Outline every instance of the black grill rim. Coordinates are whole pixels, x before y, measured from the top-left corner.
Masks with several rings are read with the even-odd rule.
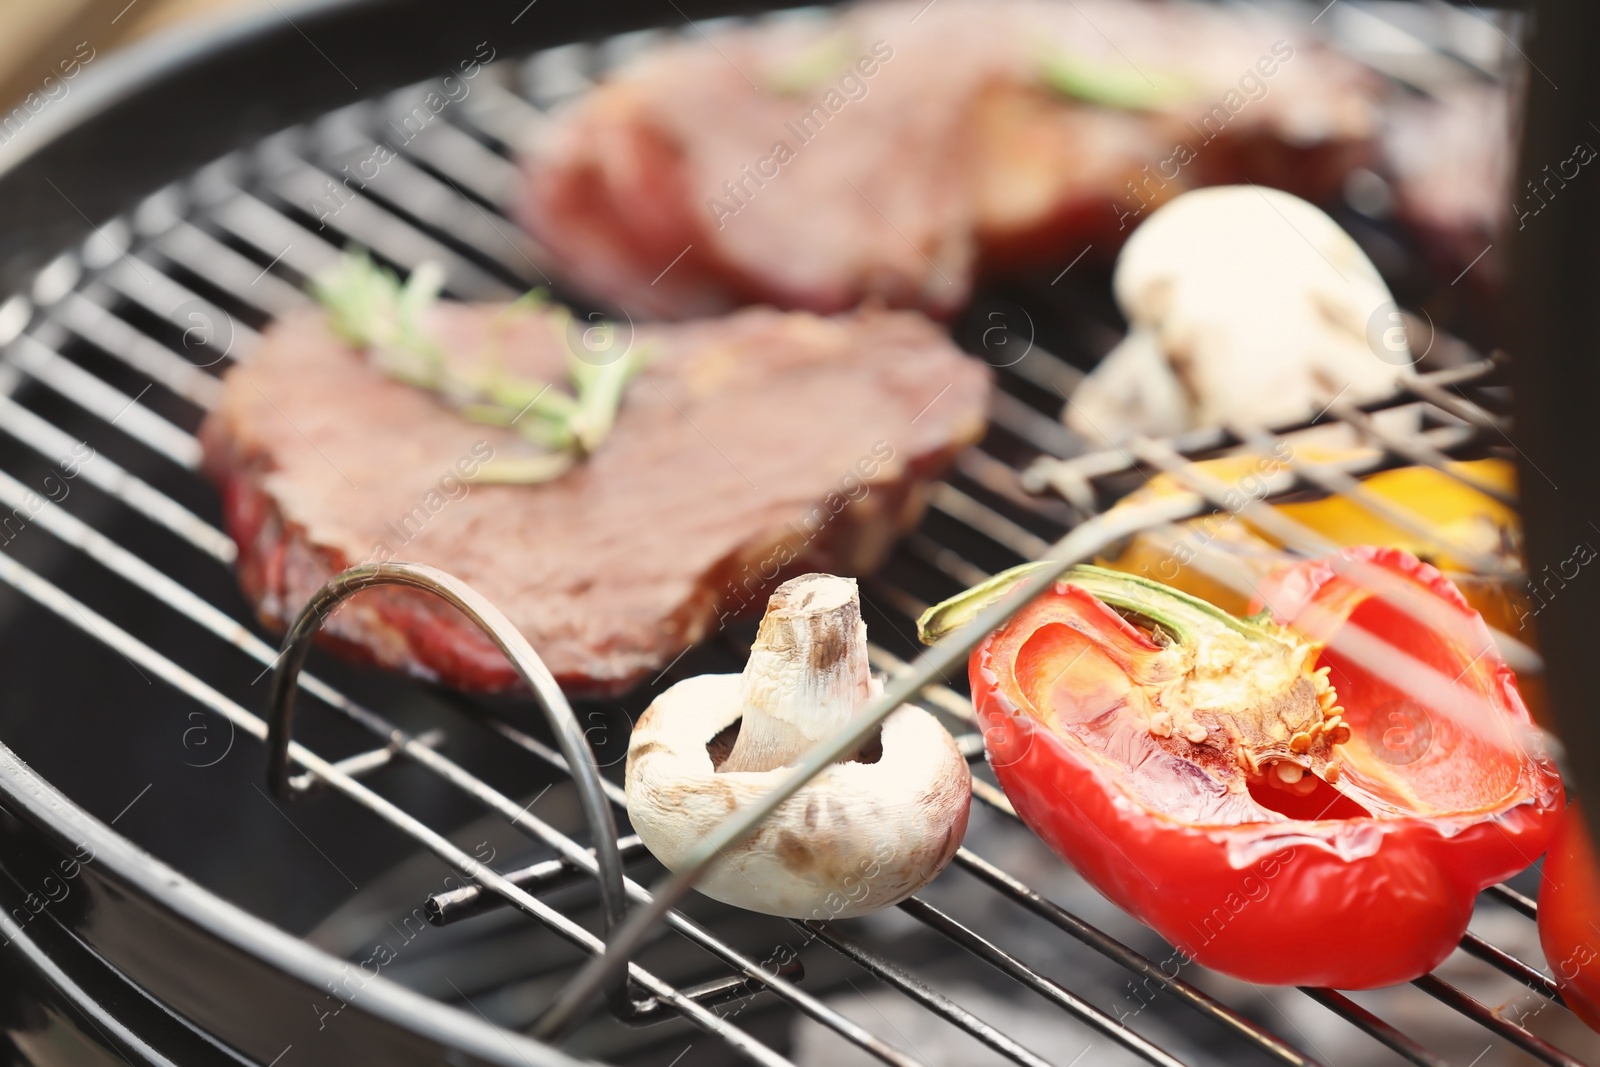
[[[296,57],[310,76],[241,118],[216,105],[269,83],[260,78],[261,50],[283,58],[285,49],[305,49],[301,27],[333,40],[359,26],[362,40],[371,42],[370,19],[379,13],[391,19],[447,13],[441,0],[311,0],[276,12],[230,21],[201,32],[157,39],[109,63],[100,80],[38,122],[0,168],[0,294],[21,289],[34,269],[93,229],[87,218],[109,218],[128,210],[146,193],[239,145],[326,111],[352,91],[339,74],[313,71],[315,55]],[[263,961],[278,960],[317,967],[327,961],[298,959],[307,946],[207,893],[127,842],[56,792],[3,758],[11,753],[0,745],[0,805],[19,814],[28,831],[58,850],[81,822],[126,851],[105,867],[136,893],[158,902],[173,889],[191,889],[207,902],[263,928],[241,939],[225,920],[206,929]],[[488,13],[450,11],[451,27],[474,26],[443,45],[432,27],[407,34],[398,60],[386,56],[374,71],[345,66],[361,85],[360,100],[415,81],[439,58],[450,59],[476,39]],[[507,54],[662,23],[662,13],[652,4],[623,0],[601,16],[589,9],[531,33],[504,36]],[[433,1020],[422,1021],[414,1004],[372,1005],[378,1017],[426,1037]],[[688,17],[707,18],[787,5],[679,2]],[[439,1020],[450,1031],[475,1022],[424,997],[418,1000],[447,1014]],[[488,1030],[502,1048],[484,1044],[486,1062],[535,1062],[506,1056],[500,1030]],[[475,1048],[458,1034],[439,1031],[442,1047]],[[205,151],[194,149],[195,130],[221,135]],[[113,165],[120,176],[116,188],[103,187],[96,179]],[[128,893],[109,890],[106,899],[127,899]],[[154,107],[162,120],[152,126],[149,117]],[[75,174],[85,185],[68,184]]]
[[[70,94],[41,111],[11,142],[0,146],[0,294],[23,290],[32,271],[91,232],[93,220],[106,220],[132,207],[139,198],[233,150],[348,103],[365,100],[447,69],[485,40],[503,56],[656,26],[676,16],[698,20],[802,6],[800,0],[674,0],[670,6],[651,0],[535,4],[513,23],[518,4],[440,0],[297,0],[152,37],[94,65]],[[311,39],[343,59],[337,70],[308,43]]]
[[[106,1025],[106,1005],[115,1004],[119,1018],[139,1027],[142,1034],[167,1032],[173,1041],[166,1052],[196,1054],[209,1045],[212,1057],[204,1062],[239,1063],[241,1059],[195,1025],[207,1025],[263,1064],[280,1055],[291,1034],[307,1029],[343,1047],[343,1062],[362,1062],[379,1049],[386,1064],[439,1064],[452,1049],[478,1063],[515,1067],[571,1067],[581,1062],[552,1047],[491,1026],[391,981],[364,984],[325,1029],[307,1025],[318,1021],[306,1005],[336,1006],[326,991],[342,987],[350,965],[226,901],[132,843],[37,776],[6,746],[0,743],[0,840],[5,844],[7,878],[0,888],[7,910],[0,932],[33,948],[39,942],[87,952],[91,964],[122,980],[123,1003],[108,999],[110,984],[87,994],[73,986],[57,989],[91,1020]],[[68,908],[46,907],[18,931],[11,909],[23,909],[21,886],[35,886],[81,846],[92,852],[75,881],[86,888],[86,899]],[[108,1047],[141,1063],[174,1063],[126,1030],[105,1036]],[[191,977],[198,970],[202,982],[178,981],[171,970],[140,981],[123,972],[134,960],[159,961],[176,957]],[[261,1025],[241,1026],[236,1013],[240,989],[252,989]],[[225,988],[233,990],[224,997],[205,994]]]

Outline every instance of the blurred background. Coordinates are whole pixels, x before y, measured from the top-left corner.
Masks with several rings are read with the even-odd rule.
[[[105,47],[115,48],[178,22],[225,11],[269,6],[269,0],[51,0],[8,0],[0,6],[0,102],[12,106],[53,72],[54,57],[72,52],[73,47],[85,38],[86,30],[93,27],[97,51]]]

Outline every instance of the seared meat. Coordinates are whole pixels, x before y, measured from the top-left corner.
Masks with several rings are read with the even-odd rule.
[[[718,312],[754,300],[830,313],[871,297],[944,315],[963,305],[978,265],[1007,268],[1068,261],[1089,241],[1108,254],[1152,206],[1193,185],[1251,180],[1321,199],[1336,190],[1346,171],[1370,157],[1379,87],[1370,72],[1262,16],[1177,0],[1143,3],[1124,0],[885,0],[822,18],[780,21],[659,45],[572,105],[531,150],[521,216],[571,283],[632,311],[676,318]]]
[[[327,578],[360,561],[406,559],[440,566],[484,593],[518,626],[563,685],[580,692],[617,691],[662,668],[732,614],[759,607],[781,578],[812,569],[857,575],[874,569],[923,512],[925,485],[983,433],[989,374],[917,314],[871,310],[835,319],[751,309],[722,320],[640,329],[631,343],[652,353],[649,364],[628,387],[615,428],[598,450],[556,481],[535,485],[473,484],[468,476],[533,448],[515,431],[471,422],[431,393],[396,381],[371,368],[368,356],[333,337],[321,314],[301,313],[273,325],[253,360],[229,373],[223,401],[202,429],[208,470],[224,491],[228,529],[240,547],[240,581],[266,621],[283,627]],[[390,587],[362,592],[326,622],[329,639],[374,661],[467,688],[496,691],[517,683],[503,656],[455,610],[417,591]],[[558,382],[569,358],[563,320],[550,312],[505,313],[504,307],[439,304],[427,313],[427,330],[465,367],[498,358],[512,375]]]

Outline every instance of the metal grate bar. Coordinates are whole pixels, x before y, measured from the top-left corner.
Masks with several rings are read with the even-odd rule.
[[[126,257],[113,264],[100,275],[100,279],[119,294],[180,329],[187,329],[194,324],[189,315],[197,311],[215,323],[228,320],[226,311],[183,285],[144,259],[141,254]],[[239,351],[251,351],[259,342],[260,334],[247,324],[233,320],[233,326]],[[141,261],[146,269],[139,269]]]
[[[392,741],[387,745],[335,761],[332,766],[352,777],[360,777],[393,763],[404,749],[400,744]],[[308,772],[288,778],[289,787],[298,793],[308,792],[322,784],[320,779]],[[418,734],[414,739],[417,744],[436,749],[446,737],[442,730],[434,729]],[[508,874],[508,880],[522,888],[526,887]]]
[[[225,176],[218,174],[209,180],[213,194],[225,198],[207,210],[207,217],[223,230],[260,251],[263,256],[280,261],[305,278],[314,277],[337,265],[340,260],[339,248],[314,231],[294,222],[256,197],[242,190]],[[295,291],[298,298],[304,300],[304,294]]]
[[[1505,885],[1497,885],[1485,891],[1498,900],[1532,920],[1537,920],[1537,903],[1531,898]]]
[[[1054,498],[1027,492],[1017,471],[980,448],[964,450],[957,458],[955,468],[959,474],[1011,504],[1022,508],[1063,528],[1075,522],[1077,517],[1066,503]]]
[[[1582,1062],[1522,1028],[1510,1022],[1485,1005],[1434,975],[1430,974],[1415,980],[1413,984],[1463,1015],[1479,1023],[1495,1035],[1516,1045],[1537,1059],[1554,1067],[1584,1067]]]
[[[1343,994],[1336,991],[1311,987],[1301,987],[1306,994],[1418,1067],[1451,1067],[1447,1062]]]
[[[264,722],[171,660],[9,557],[0,553],[0,578],[62,619],[109,646],[259,740],[265,738]],[[566,916],[516,888],[435,831],[297,743],[290,743],[292,758],[340,792],[414,838],[449,865],[484,882],[552,930],[592,954],[600,954],[604,943]],[[753,1062],[769,1067],[794,1067],[791,1063],[741,1030],[697,1004],[635,963],[628,968],[629,976],[654,995],[668,1001],[698,1027],[726,1041]]]
[[[1308,1066],[1318,1063],[1270,1032],[1223,1005],[1201,990],[1175,975],[1169,975],[1156,963],[1058,905],[963,846],[957,853],[956,863],[1023,907],[1124,967],[1156,989],[1166,991],[1203,1016],[1229,1029],[1283,1063]]]
[[[231,564],[236,559],[236,548],[231,539],[173,500],[97,452],[78,467],[80,476],[156,524],[162,526],[221,561]],[[11,386],[0,374],[0,428],[52,463],[62,463],[84,444],[10,398]]]
[[[1034,343],[1029,347],[1024,357],[1003,367],[1018,377],[1040,388],[1058,393],[1063,397],[1071,395],[1086,376],[1085,372],[1070,364]]]
[[[1061,459],[1044,458],[1039,465],[1041,469],[1081,479],[1104,478],[1134,471],[1138,464],[1134,457],[1124,449],[1108,448]],[[1433,447],[1412,450],[1434,459],[1412,459],[1425,465],[1443,467],[1451,462],[1442,452],[1474,442],[1479,430],[1494,428],[1449,418],[1450,411],[1433,406],[1436,414],[1443,410],[1449,425],[1422,432],[1421,437]],[[1448,399],[1456,394],[1442,392],[1447,386],[1480,385],[1499,370],[1494,362],[1486,359],[1422,374],[1407,380],[1407,392],[1416,393],[1415,385],[1421,382],[1424,389],[1432,389]],[[1176,450],[1190,457],[1219,452],[1241,443],[1229,432],[1220,428],[1206,428],[1185,433],[1171,442]],[[1422,407],[1427,408],[1431,401],[1409,401],[1402,393],[1358,406],[1334,398],[1327,413],[1356,411],[1355,419],[1343,419],[1367,433],[1374,421],[1368,412]],[[1288,425],[1274,428],[1279,435],[1321,424],[1322,415],[1312,423]],[[1346,467],[1352,473],[1366,473],[1375,466]],[[1435,432],[1440,429],[1454,431],[1444,436]],[[1398,436],[1391,432],[1383,435],[1391,440]],[[1397,454],[1408,457],[1405,451],[1394,449]],[[1377,456],[1379,463],[1385,462],[1385,457]]]
[[[1508,426],[1504,421],[1463,396],[1450,392],[1442,385],[1424,378],[1419,377],[1408,380],[1404,383],[1406,390],[1426,400],[1436,407],[1478,428],[1494,432],[1504,437]]]
[[[1385,449],[1417,464],[1430,467],[1509,507],[1515,508],[1517,504],[1515,497],[1459,469],[1459,465],[1419,437],[1409,437],[1389,432],[1363,410],[1336,400],[1328,410],[1338,419],[1355,427],[1364,435]]]
[[[1129,473],[1135,467],[1123,449],[1113,453],[1091,453],[1070,460],[1040,459],[1022,473],[1023,486],[1032,491],[1055,491],[1074,504],[1079,497],[1094,493],[1089,480]],[[1469,426],[1453,425],[1424,430],[1417,438],[1442,456],[1445,450],[1465,448],[1478,440],[1477,434]],[[1349,474],[1373,473],[1396,465],[1383,451],[1375,450],[1369,454],[1327,463]],[[1174,519],[1191,518],[1214,509],[1198,493],[1190,497],[1188,510],[1179,509]],[[1169,446],[1185,463],[1192,462],[1195,453],[1211,453],[1235,442],[1208,443],[1204,449],[1183,449],[1178,442]],[[1275,496],[1287,491],[1293,480],[1286,472],[1262,477],[1269,487],[1269,495]]]
[[[249,293],[250,303],[275,317],[304,302],[304,294],[299,289],[192,224],[180,221],[158,235],[149,247],[174,264],[227,290]]]
[[[795,921],[794,925],[808,936],[821,941],[883,982],[897,989],[935,1014],[964,1030],[990,1048],[1024,1067],[1053,1067],[1049,1062],[894,965],[886,962],[861,947],[858,943],[835,932],[824,923]]]
[[[968,561],[957,552],[920,533],[913,533],[902,545],[909,556],[927,564],[953,580],[959,588],[968,588],[979,584],[990,576],[987,571]]]
[[[193,437],[139,403],[137,397],[129,397],[60,355],[31,335],[23,335],[6,348],[5,361],[112,426],[126,420],[121,430],[188,470],[198,469],[201,451]]]
[[[1536,968],[1500,949],[1469,930],[1464,936],[1460,948],[1469,954],[1487,963],[1536,992],[1564,1006],[1557,984],[1554,980]]]
[[[902,616],[913,619],[920,617],[931,606],[926,602],[894,586],[886,584],[876,578],[863,579],[859,592],[863,605],[870,607],[886,618],[892,619],[893,615],[887,612],[869,597],[868,590],[875,596],[885,601]]]
[[[543,276],[528,255],[530,243],[517,230],[498,228],[482,208],[447,179],[442,181],[401,154],[388,161],[363,191],[413,219],[424,220],[459,243],[470,245],[501,269],[523,280],[525,289]],[[322,149],[314,158],[323,172],[336,176],[371,143],[363,140],[358,115],[376,120],[376,111],[360,104],[320,120],[312,134]],[[447,128],[437,124],[427,129]]]
[[[454,185],[491,205],[511,202],[518,189],[521,178],[521,170],[504,156],[487,147],[460,127],[447,123],[432,123],[405,146],[407,153]],[[379,118],[391,118],[413,89],[392,94],[380,108]]]
[[[343,201],[338,213],[326,216],[327,226],[351,241],[359,242],[385,258],[395,262],[413,264],[431,260],[440,264],[445,273],[447,292],[472,299],[509,300],[521,294],[449,247],[387,211],[374,200],[358,197]],[[336,182],[336,177],[298,162],[271,180],[268,188],[289,205],[299,205],[324,201],[328,195],[325,182]]]
[[[967,494],[942,481],[935,488],[930,497],[930,501],[934,507],[965,525],[982,533],[987,537],[1024,559],[1035,559],[1044,555],[1050,548],[1050,543],[1024,529]]]
[[[209,409],[221,399],[222,382],[164,346],[157,343],[97,303],[92,294],[70,292],[49,311],[53,321],[61,323],[86,341],[177,395],[202,408]]]
[[[469,885],[458,889],[432,894],[424,907],[433,925],[444,926],[499,909],[504,902],[481,886]],[[531,893],[542,893],[586,880],[589,872],[563,857],[533,864],[506,873],[507,880]],[[649,854],[642,841],[635,833],[618,837],[617,848],[625,864],[647,858]]]
[[[1446,538],[1430,521],[1406,507],[1381,496],[1364,486],[1358,479],[1335,468],[1291,454],[1284,463],[1305,481],[1331,494],[1345,497],[1377,517],[1460,560],[1476,573],[1489,576],[1508,577],[1520,572],[1520,568],[1510,567],[1502,560]],[[1272,454],[1285,440],[1265,433],[1236,426],[1232,431],[1264,456]]]
[[[921,691],[920,697],[931,706],[964,722],[976,724],[977,718],[970,701],[945,685],[931,683]],[[869,662],[872,667],[890,675],[902,675],[910,671],[910,666],[890,652],[876,645],[869,644]]]
[[[514,152],[533,140],[548,125],[549,119],[539,107],[491,79],[484,79],[476,86],[473,94],[464,101],[463,113],[469,124]],[[541,52],[529,62],[530,67],[544,57],[586,52],[589,46],[582,44],[574,44]],[[576,79],[582,79],[561,96],[592,84],[579,72]],[[545,98],[547,103],[556,100],[556,94],[552,93]]]
[[[897,905],[900,909],[961,946],[996,969],[1070,1013],[1076,1018],[1117,1041],[1149,1062],[1164,1067],[1182,1067],[1181,1063],[1156,1045],[1124,1028],[1117,1020],[1030,967],[962,924],[917,897],[913,897]]]
[[[497,718],[492,718],[487,721],[489,726],[517,746],[535,755],[563,773],[571,775],[570,767],[565,758],[557,749],[551,747]],[[626,810],[626,797],[623,788],[602,776],[601,781],[602,788],[613,805]],[[470,713],[482,713],[479,709],[459,697],[456,702]]]
[[[996,389],[991,395],[990,417],[993,423],[1040,450],[1053,456],[1070,456],[1082,450],[1077,438],[1060,422],[1044,414],[1002,389]]]

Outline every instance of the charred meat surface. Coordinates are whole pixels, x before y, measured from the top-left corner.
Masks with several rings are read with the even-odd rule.
[[[320,312],[295,314],[273,325],[253,360],[229,373],[223,401],[202,429],[207,469],[222,488],[228,528],[240,547],[240,580],[265,621],[283,627],[326,579],[357,563],[403,558],[445,568],[485,594],[519,627],[562,684],[577,693],[617,692],[663,667],[734,614],[758,609],[781,578],[816,568],[856,575],[873,570],[922,514],[926,486],[983,433],[990,374],[916,313],[865,310],[833,319],[754,308],[721,320],[639,328],[630,343],[648,354],[646,366],[627,387],[614,428],[602,446],[559,478],[536,486],[472,482],[488,465],[526,457],[534,446],[514,428],[472,423],[436,395],[382,374],[365,352],[337,340]],[[359,593],[323,627],[331,642],[372,661],[468,689],[512,688],[517,679],[498,650],[455,610],[414,590],[385,587]],[[466,369],[494,359],[509,374],[558,382],[571,355],[566,319],[545,311],[440,303],[426,312],[427,331]]]
[[[839,14],[723,30],[654,47],[567,108],[530,148],[520,214],[570,283],[636,312],[676,318],[719,312],[750,301],[831,313],[870,297],[943,315],[964,305],[975,272],[1067,261],[1089,241],[1109,253],[1147,210],[1188,187],[1251,180],[1320,200],[1334,194],[1348,170],[1371,159],[1377,130],[1380,87],[1371,72],[1264,15],[1187,2],[994,0],[890,1],[849,7]]]

